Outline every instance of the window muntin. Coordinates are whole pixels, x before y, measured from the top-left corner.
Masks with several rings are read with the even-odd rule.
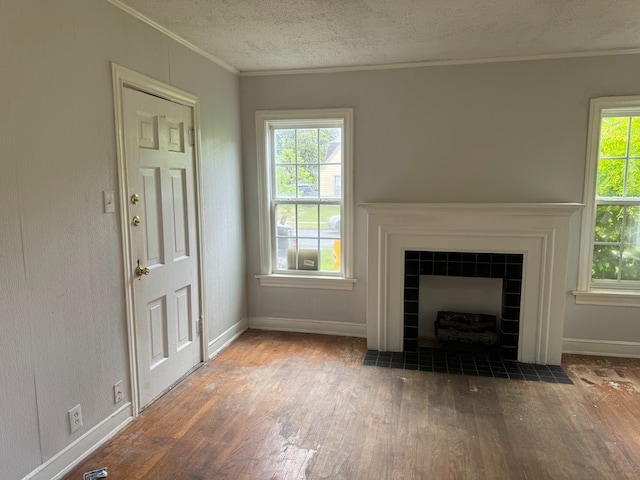
[[[622,286],[640,288],[640,108],[636,110],[605,109],[601,111],[600,117],[595,200],[595,219],[593,231],[593,244],[591,270],[591,278],[594,286]]]
[[[305,288],[351,289],[353,284],[350,250],[352,208],[351,204],[351,148],[353,111],[349,109],[330,109],[326,110],[256,111],[256,124],[258,140],[261,246],[261,273],[258,277],[263,286],[299,286]]]

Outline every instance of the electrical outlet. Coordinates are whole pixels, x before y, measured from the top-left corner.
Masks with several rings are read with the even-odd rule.
[[[118,381],[114,386],[114,403],[118,403],[122,401],[124,397],[123,392],[123,383],[122,381]]]
[[[73,433],[79,429],[83,424],[81,408],[80,403],[69,411],[68,410],[71,433]]]

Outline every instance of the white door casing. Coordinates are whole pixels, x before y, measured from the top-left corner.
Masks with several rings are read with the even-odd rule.
[[[134,415],[169,388],[202,361],[205,341],[201,320],[203,314],[202,289],[202,258],[199,222],[200,183],[198,179],[197,145],[194,124],[197,119],[196,99],[178,90],[114,65],[114,86],[116,90],[116,119],[120,151],[120,196],[125,250],[124,254],[132,383],[131,387]]]

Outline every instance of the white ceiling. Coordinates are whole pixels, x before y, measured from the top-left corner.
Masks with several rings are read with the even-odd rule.
[[[414,62],[471,61],[508,58],[568,56],[598,53],[619,53],[640,48],[640,0],[245,0],[108,0],[180,37],[196,48],[241,72],[390,65]]]

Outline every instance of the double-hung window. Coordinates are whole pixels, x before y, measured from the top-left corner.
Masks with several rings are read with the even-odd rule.
[[[352,183],[352,133],[353,113],[351,109],[322,110],[256,111],[257,150],[259,177],[261,248],[261,285],[312,288],[353,289],[351,249],[352,213],[351,187]]]
[[[580,274],[578,289],[575,293],[578,303],[610,305],[640,306],[640,97],[595,98],[591,103],[585,191],[585,213],[583,219]]]

